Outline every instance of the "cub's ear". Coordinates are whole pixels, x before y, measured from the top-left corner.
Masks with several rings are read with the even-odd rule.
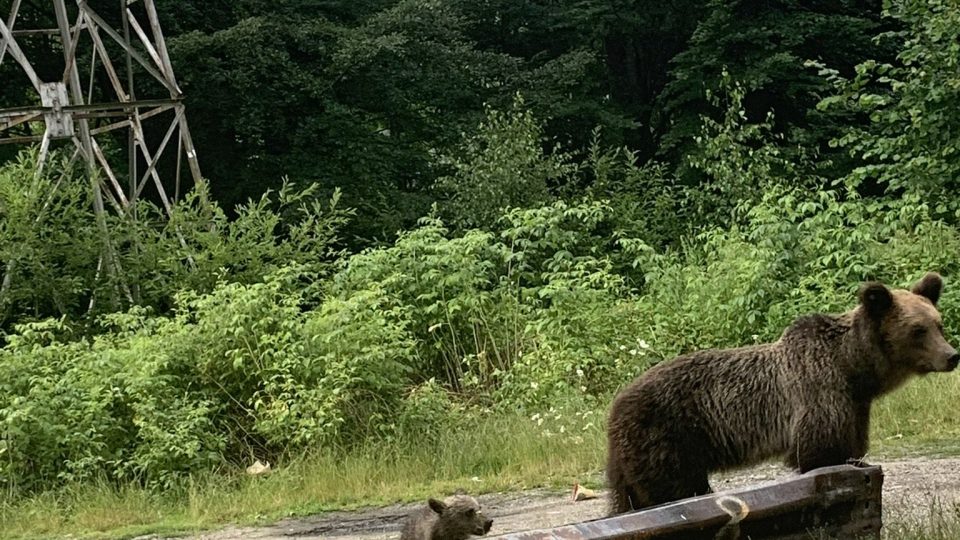
[[[885,315],[891,307],[893,303],[892,295],[887,287],[880,283],[876,282],[869,282],[862,285],[859,292],[860,303],[863,305],[866,312],[871,318],[878,319]]]
[[[428,503],[429,507],[437,514],[442,514],[446,510],[447,506],[444,502],[433,498],[429,498]]]
[[[926,297],[935,305],[937,304],[943,287],[943,281],[940,275],[934,272],[929,272],[919,281],[912,287],[911,292],[918,295]]]

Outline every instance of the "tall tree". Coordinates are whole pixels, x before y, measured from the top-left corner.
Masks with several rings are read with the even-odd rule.
[[[230,28],[210,34],[195,32],[171,40],[172,53],[180,71],[199,148],[204,152],[204,170],[212,179],[214,194],[226,207],[279,185],[285,175],[297,181],[316,181],[328,189],[343,188],[345,204],[359,208],[354,235],[369,238],[389,236],[424,213],[430,203],[424,192],[432,182],[431,161],[437,147],[446,145],[480,117],[483,101],[503,78],[516,70],[516,63],[505,55],[477,52],[461,32],[462,22],[458,14],[441,3],[406,0],[351,27],[317,16],[306,16],[294,10],[245,18]]]
[[[849,74],[858,63],[873,57],[891,57],[894,51],[877,46],[872,38],[884,29],[879,0],[767,0],[759,3],[739,0],[711,0],[707,6],[708,14],[698,25],[686,50],[675,58],[670,81],[657,99],[656,128],[660,136],[660,154],[676,162],[689,153],[700,128],[700,115],[718,113],[709,106],[708,93],[718,91],[723,69],[748,91],[744,102],[750,122],[759,122],[770,112],[774,112],[777,131],[786,135],[787,144],[828,152],[828,141],[839,132],[838,119],[817,111],[815,105],[829,90],[829,83],[814,70],[804,65],[807,60],[821,61]]]
[[[922,202],[938,217],[960,223],[960,206],[955,195],[960,188],[960,13],[954,0],[898,0],[890,3],[887,15],[903,23],[904,31],[890,36],[902,45],[895,62],[884,62],[871,59],[857,66],[855,77],[848,77],[827,65],[825,71],[837,86],[837,93],[823,100],[819,106],[825,110],[869,116],[870,124],[847,126],[837,141],[840,147],[859,158],[858,166],[846,177],[847,184],[865,191],[878,190],[891,194],[905,195],[908,200]]]
[[[577,143],[586,145],[590,127],[604,125],[605,138],[615,143],[625,142],[651,156],[655,148],[649,127],[652,103],[667,82],[670,62],[674,56],[683,51],[703,12],[706,0],[683,0],[665,3],[636,0],[491,0],[483,3],[464,1],[463,8],[470,22],[470,34],[481,47],[521,57],[535,65],[550,61],[558,62],[576,52],[588,55],[595,60],[584,74],[587,78],[575,100],[571,100],[565,115],[567,122],[560,125],[574,134]],[[580,116],[588,121],[571,122],[572,116]],[[548,123],[548,132],[555,132],[556,123]],[[527,101],[536,108],[537,100],[533,97]]]

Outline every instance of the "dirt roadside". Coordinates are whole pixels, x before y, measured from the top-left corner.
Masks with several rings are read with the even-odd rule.
[[[375,508],[353,512],[335,512],[303,518],[290,518],[266,527],[233,527],[184,537],[193,540],[237,540],[241,539],[274,540],[305,539],[366,540],[397,539],[404,516],[416,505],[407,504]],[[870,461],[882,467],[885,474],[883,492],[884,522],[922,518],[937,504],[951,509],[960,499],[960,459],[940,459],[913,458],[900,460]],[[602,517],[606,507],[605,492],[598,499],[576,502],[571,501],[571,494],[536,490],[514,493],[494,493],[477,497],[486,513],[495,519],[492,534],[557,526]],[[773,463],[713,476],[711,485],[718,491],[754,485],[787,477],[793,473]],[[155,535],[140,540],[161,538]]]

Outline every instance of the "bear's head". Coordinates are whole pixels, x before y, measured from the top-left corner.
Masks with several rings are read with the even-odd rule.
[[[891,290],[882,284],[874,282],[864,284],[860,290],[859,299],[864,312],[878,330],[881,341],[881,347],[891,367],[904,374],[913,373],[944,372],[954,370],[960,361],[960,354],[947,341],[944,334],[941,316],[936,306],[943,286],[941,276],[935,273],[928,273],[909,290]]]
[[[465,538],[471,535],[483,535],[490,531],[493,520],[485,516],[481,511],[479,503],[472,497],[467,495],[454,495],[442,501],[432,498],[428,500],[429,507],[439,515],[440,522],[445,533],[451,538]]]

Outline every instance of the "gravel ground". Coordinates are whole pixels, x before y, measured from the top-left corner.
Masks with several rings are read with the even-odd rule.
[[[232,527],[185,537],[195,540],[226,540],[243,539],[274,540],[305,539],[366,540],[397,539],[405,515],[417,505],[406,504],[375,508],[352,512],[334,512],[302,518],[290,518],[266,527]],[[913,458],[904,460],[874,461],[870,463],[882,466],[884,473],[883,502],[884,522],[907,521],[925,518],[936,504],[951,508],[960,500],[960,459],[934,459]],[[493,493],[477,497],[487,515],[494,519],[492,534],[551,527],[598,518],[605,514],[606,502],[604,491],[597,499],[573,502],[569,492],[560,494],[542,490],[512,493]],[[744,487],[789,477],[792,472],[775,464],[765,464],[756,467],[713,476],[712,483],[715,491]],[[151,535],[140,540],[159,538]]]

